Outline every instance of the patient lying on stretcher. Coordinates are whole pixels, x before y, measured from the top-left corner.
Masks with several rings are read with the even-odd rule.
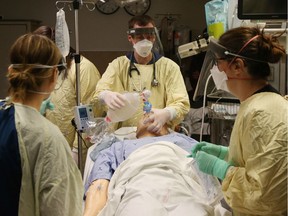
[[[146,130],[148,124],[143,124],[144,116],[137,126],[136,136],[137,140],[125,140],[114,143],[108,148],[101,151],[95,161],[91,173],[85,186],[85,203],[84,216],[109,215],[147,215],[151,216],[174,215],[183,215],[190,214],[198,216],[203,215],[214,215],[214,209],[205,203],[205,199],[202,195],[202,190],[197,182],[193,179],[196,174],[192,172],[187,166],[187,162],[192,159],[186,157],[189,153],[192,147],[197,141],[187,136],[175,132],[169,133],[168,128],[164,126],[160,134],[154,134]]]

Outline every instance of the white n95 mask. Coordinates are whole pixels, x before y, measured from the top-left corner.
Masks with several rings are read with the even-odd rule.
[[[218,65],[214,65],[212,69],[210,71],[214,82],[216,86],[217,90],[223,90],[227,92],[229,92],[229,90],[227,86],[227,82],[225,82],[229,79],[228,78],[225,72],[224,71],[220,71],[217,66]]]
[[[140,41],[135,44],[134,45],[133,47],[135,50],[140,56],[145,58],[146,57],[150,54],[153,46],[153,43],[150,41],[146,39]]]

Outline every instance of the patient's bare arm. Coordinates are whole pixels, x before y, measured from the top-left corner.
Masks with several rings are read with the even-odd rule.
[[[102,209],[105,205],[107,200],[107,195],[109,183],[109,181],[105,179],[99,179],[95,181],[90,185],[88,190],[86,194],[86,199],[85,204],[84,215],[82,216],[97,216],[98,214]]]

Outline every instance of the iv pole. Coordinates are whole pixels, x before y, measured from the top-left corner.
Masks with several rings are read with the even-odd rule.
[[[74,11],[75,21],[75,44],[76,52],[74,56],[75,65],[76,73],[76,98],[77,106],[81,105],[81,93],[80,74],[80,63],[79,44],[79,34],[78,13],[80,6],[80,4],[85,4],[88,9],[88,10],[93,11],[95,8],[95,3],[91,1],[79,0],[67,1],[63,1],[59,0],[61,1],[56,1],[56,6],[58,10],[57,4],[61,3],[65,4],[64,5],[62,9],[64,8],[66,3],[70,4],[72,3]],[[78,168],[79,168],[82,175],[83,175],[82,156],[82,141],[80,133],[77,133],[78,149]],[[87,4],[93,4],[93,8],[89,8]]]
[[[86,0],[59,0],[61,1],[56,1],[56,7],[59,11],[59,9],[64,9],[66,3],[69,4],[69,7],[71,10],[70,6],[72,3],[73,7],[75,16],[75,34],[76,52],[74,56],[75,65],[76,69],[76,96],[77,106],[81,105],[81,96],[80,75],[80,64],[79,43],[79,32],[78,25],[79,27],[78,20],[78,13],[80,6],[80,4],[85,4],[87,9],[92,12],[95,8],[95,2],[91,0],[92,1]],[[78,149],[78,166],[80,170],[82,175],[83,175],[82,156],[82,140],[80,134],[81,133],[77,133]],[[122,7],[126,2],[130,3],[128,2],[140,1],[138,0],[120,0],[119,3]],[[57,5],[60,3],[64,4],[62,8],[59,8]],[[91,8],[89,8],[89,4],[94,6]]]
[[[74,0],[73,2],[73,6],[75,15],[75,34],[76,52],[74,56],[75,65],[76,69],[76,97],[77,105],[78,107],[81,103],[81,95],[80,76],[80,63],[79,44],[79,40],[78,17],[79,19],[78,15],[80,4],[78,0]],[[83,175],[82,156],[82,142],[81,138],[80,133],[77,133],[78,149],[78,166],[82,175]]]

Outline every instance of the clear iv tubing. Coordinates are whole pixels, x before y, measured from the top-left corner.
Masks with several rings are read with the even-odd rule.
[[[207,89],[207,88],[209,81],[212,76],[212,74],[210,74],[207,79],[205,84],[204,93],[203,104],[202,109],[203,107],[202,112],[202,119],[201,123],[200,136],[200,141],[201,143],[202,139],[204,124],[205,110],[206,99]]]

